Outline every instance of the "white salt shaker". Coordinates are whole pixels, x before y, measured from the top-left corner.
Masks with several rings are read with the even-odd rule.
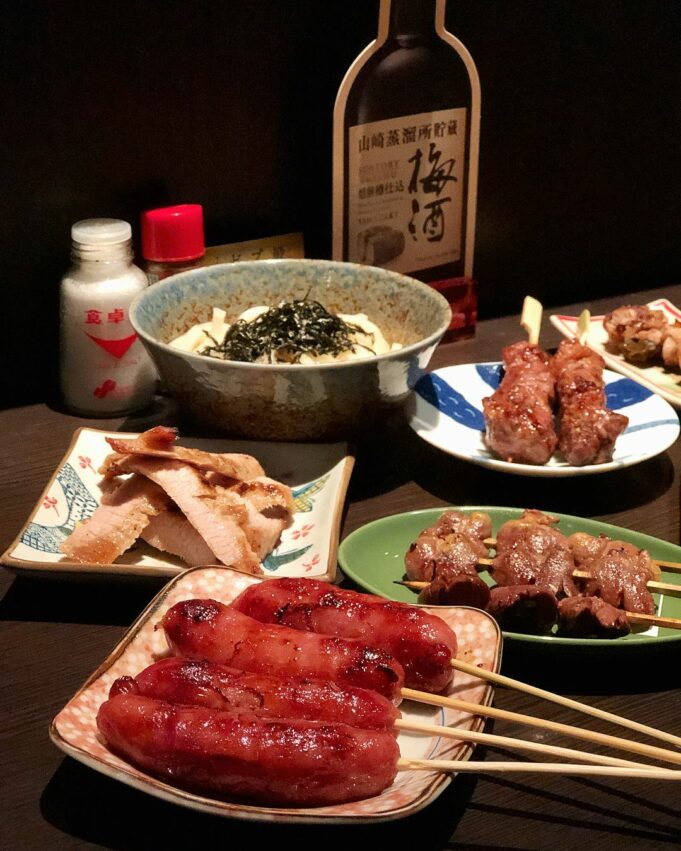
[[[64,403],[71,412],[91,416],[113,416],[129,413],[148,405],[153,399],[157,372],[130,323],[128,312],[132,301],[147,285],[146,274],[133,263],[131,225],[123,220],[100,218],[78,221],[71,228],[73,264],[60,282],[60,383]]]

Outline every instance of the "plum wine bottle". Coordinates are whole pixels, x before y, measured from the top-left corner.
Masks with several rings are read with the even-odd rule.
[[[476,67],[466,48],[445,29],[445,0],[381,0],[377,39],[365,48],[349,69],[338,92],[334,112],[333,193],[333,258],[385,267],[418,278],[439,290],[452,306],[452,320],[445,341],[473,335],[476,321],[476,291],[472,268],[475,226],[480,110],[480,88]]]

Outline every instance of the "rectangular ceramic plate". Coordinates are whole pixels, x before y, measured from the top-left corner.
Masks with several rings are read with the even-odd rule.
[[[661,396],[677,408],[681,408],[681,375],[671,372],[660,365],[653,365],[646,367],[638,367],[626,361],[623,356],[609,352],[606,346],[608,336],[603,326],[603,315],[591,317],[586,344],[603,357],[607,365],[641,384]],[[569,338],[577,336],[578,316],[552,315],[551,322],[560,333]],[[665,298],[648,303],[649,308],[662,311],[670,324],[681,321],[681,311]]]
[[[260,461],[268,475],[292,487],[296,509],[291,526],[284,532],[278,545],[262,564],[267,576],[306,576],[334,580],[336,571],[336,557],[343,506],[354,461],[345,443],[325,444],[304,444],[198,439],[180,439],[179,444],[216,452],[239,452],[253,455]],[[76,430],[71,444],[22,530],[2,557],[2,563],[17,572],[36,571],[107,575],[131,575],[161,577],[174,576],[187,567],[180,559],[158,550],[140,541],[113,564],[89,565],[70,561],[60,553],[59,547],[77,523],[89,517],[100,503],[101,494],[97,470],[111,450],[104,438],[115,433],[86,428]],[[116,432],[117,438],[133,438],[136,434]]]
[[[67,754],[94,769],[144,792],[185,807],[217,815],[264,821],[337,823],[383,821],[410,815],[430,803],[450,783],[451,775],[426,771],[400,771],[393,785],[377,797],[343,805],[311,808],[280,808],[246,805],[189,793],[152,777],[111,753],[99,738],[96,726],[96,714],[114,680],[123,675],[133,676],[168,652],[163,632],[154,628],[169,608],[183,599],[206,596],[229,604],[247,585],[263,580],[225,568],[202,567],[188,570],[166,585],[107,659],[53,721],[50,732],[53,742]],[[483,611],[461,607],[439,607],[428,610],[443,618],[456,632],[459,644],[458,658],[493,671],[500,669],[501,637],[495,621]],[[469,759],[474,747],[455,740],[401,733],[397,739],[404,757],[462,760]],[[403,718],[479,731],[484,725],[484,719],[459,712],[406,701],[401,706]],[[460,699],[484,705],[491,703],[493,689],[482,680],[457,672],[449,693]]]

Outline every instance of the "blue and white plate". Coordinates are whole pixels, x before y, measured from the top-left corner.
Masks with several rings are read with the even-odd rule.
[[[482,411],[482,399],[492,394],[500,382],[502,371],[500,362],[451,366],[424,375],[417,383],[407,408],[410,425],[421,438],[455,457],[498,470],[522,475],[555,477],[601,473],[639,463],[661,453],[676,441],[680,428],[678,416],[668,402],[636,382],[608,370],[604,371],[608,407],[627,415],[630,424],[617,441],[612,462],[577,467],[569,465],[557,451],[544,467],[502,461],[488,449],[483,439],[485,424]]]

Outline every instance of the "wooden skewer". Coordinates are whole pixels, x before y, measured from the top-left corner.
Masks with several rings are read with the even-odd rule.
[[[395,723],[395,728],[407,732],[423,733],[434,736],[489,745],[493,747],[502,747],[566,758],[582,762],[623,767],[633,767],[638,769],[655,768],[638,762],[567,748],[503,736],[456,728],[398,719]]]
[[[681,563],[677,562],[666,561],[660,560],[654,560],[657,565],[665,571],[674,573],[675,572],[681,573]]]
[[[407,688],[401,688],[402,697],[431,705],[454,709],[470,714],[528,725],[570,736],[613,748],[622,750],[654,759],[681,764],[681,752],[674,751],[619,737],[532,716],[465,701],[455,698],[436,695]]]
[[[627,618],[633,623],[641,624],[649,626],[658,626],[665,628],[677,629],[681,628],[681,618],[674,618],[656,615],[649,615],[640,613],[626,612]]]
[[[681,597],[681,586],[668,583],[660,582],[653,580],[649,580],[646,584],[647,589],[652,593],[660,593],[674,597]],[[588,571],[576,570],[572,572],[573,577],[581,579],[591,579],[592,577]],[[488,560],[481,560],[487,562]]]
[[[642,769],[574,764],[518,762],[488,762],[414,759],[401,758],[398,762],[398,770],[437,771],[459,773],[531,773],[588,776],[623,777],[636,777],[660,780],[681,780],[681,771],[662,769]]]
[[[606,711],[540,688],[459,660],[452,660],[451,665],[455,669],[493,683],[517,690],[549,701],[580,712],[664,741],[681,748],[681,737],[663,731]]]
[[[523,302],[520,323],[528,335],[528,342],[534,345],[538,344],[542,319],[543,307],[539,301],[531,296],[526,296]]]
[[[661,582],[654,580],[648,580],[646,586],[651,593],[661,593],[668,596],[677,597],[681,597],[681,585],[677,585],[669,583]],[[593,577],[588,571],[574,570],[571,575],[576,578],[581,579],[590,579]],[[478,558],[478,564],[485,569],[493,564],[493,559],[487,558]]]
[[[681,629],[681,618],[673,618],[655,615],[649,615],[623,610],[626,616],[630,622],[652,626],[656,625],[664,628]],[[422,581],[401,581],[395,580],[394,583],[415,591],[419,591],[427,587],[429,583]]]
[[[586,345],[590,326],[591,315],[589,309],[584,309],[580,314],[577,324],[577,336],[578,342],[582,345]]]

